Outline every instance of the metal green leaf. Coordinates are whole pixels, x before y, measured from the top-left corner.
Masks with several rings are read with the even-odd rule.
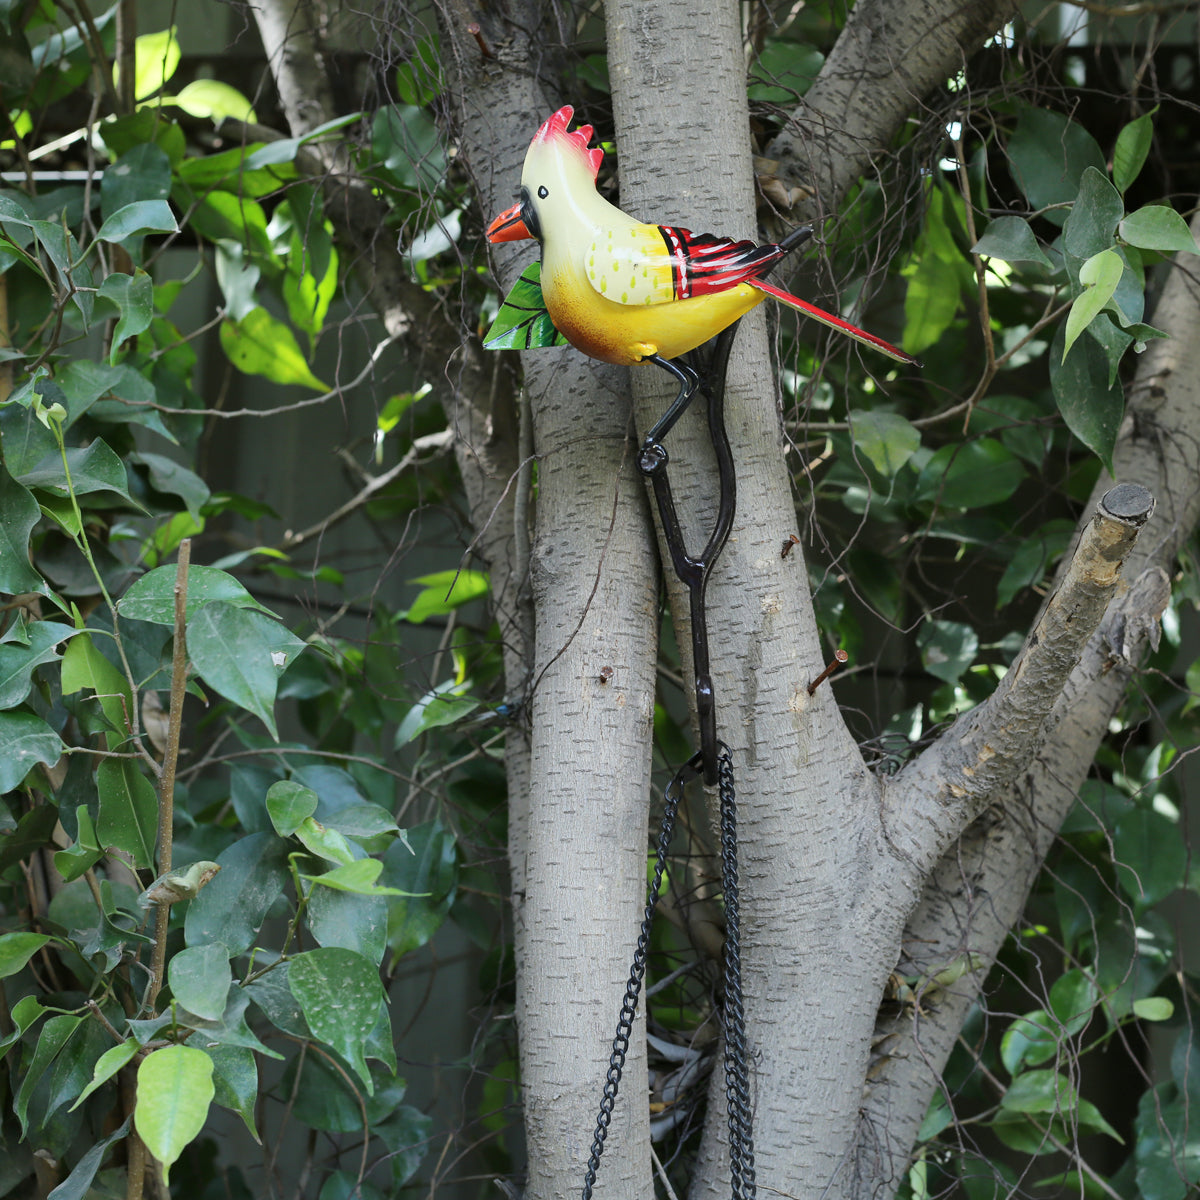
[[[507,295],[484,339],[484,347],[492,350],[507,349],[527,350],[568,344],[565,337],[555,328],[547,312],[540,282],[541,262],[534,262],[525,270]]]

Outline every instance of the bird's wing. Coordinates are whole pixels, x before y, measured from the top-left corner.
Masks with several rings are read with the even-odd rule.
[[[613,301],[633,305],[657,305],[701,295],[723,292],[765,273],[784,253],[775,244],[758,245],[750,241],[736,241],[707,234],[696,235],[683,228],[644,224],[600,233],[591,244],[585,258],[586,273],[595,290]]]

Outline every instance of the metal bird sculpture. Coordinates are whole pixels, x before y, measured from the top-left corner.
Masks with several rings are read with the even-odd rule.
[[[917,360],[878,337],[783,290],[762,278],[779,260],[813,234],[810,226],[798,228],[776,245],[693,233],[684,228],[639,222],[604,199],[594,185],[604,152],[588,145],[594,131],[587,125],[568,131],[574,108],[565,105],[542,124],[531,142],[523,167],[519,202],[493,219],[486,232],[491,243],[534,238],[542,244],[541,262],[527,269],[503,305],[484,342],[490,348],[530,348],[568,342],[591,357],[623,366],[649,361],[671,373],[681,386],[679,396],[646,439],[661,437],[686,407],[699,384],[694,370],[676,359],[713,338],[769,296],[898,361],[915,365]]]

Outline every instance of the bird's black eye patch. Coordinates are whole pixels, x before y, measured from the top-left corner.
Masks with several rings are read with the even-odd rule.
[[[548,190],[544,185],[539,187],[537,195],[540,199],[544,199],[548,197]]]

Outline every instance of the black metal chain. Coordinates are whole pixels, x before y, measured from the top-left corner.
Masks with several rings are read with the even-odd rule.
[[[722,871],[726,932],[724,951],[724,996],[725,1070],[732,1200],[754,1200],[756,1193],[751,1102],[741,974],[739,886],[738,879],[736,803],[732,758],[728,748],[722,744],[718,761]]]
[[[645,972],[653,919],[667,865],[667,858],[685,778],[691,764],[678,771],[665,791],[665,807],[658,840],[655,867],[648,889],[644,914],[622,1005],[619,1016],[582,1193],[582,1200],[590,1200],[614,1107],[626,1058],[640,991]]]
[[[653,918],[666,868],[666,860],[684,782],[693,774],[702,774],[706,783],[719,789],[722,874],[726,921],[724,960],[724,1064],[728,1120],[732,1200],[755,1200],[756,1192],[749,1071],[742,990],[735,789],[730,749],[716,739],[715,698],[710,674],[705,599],[707,580],[731,530],[736,502],[736,483],[733,461],[723,417],[725,372],[735,329],[733,325],[718,335],[704,376],[662,360],[655,360],[681,381],[681,391],[665,417],[649,432],[639,457],[639,468],[651,481],[673,567],[689,592],[693,657],[701,749],[674,777],[665,792],[666,804],[645,911],[619,1016],[581,1197],[590,1200],[628,1051],[637,1004],[645,972]],[[719,486],[718,512],[713,532],[699,557],[687,553],[667,474],[668,455],[660,440],[690,401],[698,386],[708,399],[708,422],[717,462]]]

